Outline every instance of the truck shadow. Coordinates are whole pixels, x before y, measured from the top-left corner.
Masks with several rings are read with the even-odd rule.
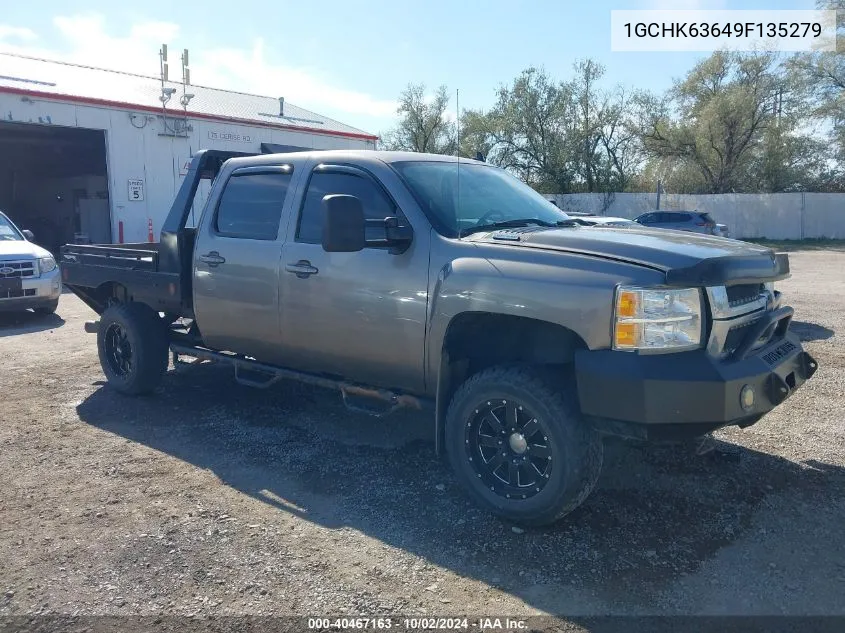
[[[805,342],[819,340],[827,340],[834,336],[834,331],[826,327],[813,323],[793,320],[790,325],[790,330],[794,332],[799,336],[800,340]]]
[[[678,577],[696,570],[750,530],[756,512],[771,494],[790,493],[802,500],[824,494],[831,505],[845,499],[845,469],[823,464],[800,464],[749,449],[741,449],[741,459],[691,458],[669,447],[610,446],[599,487],[582,507],[554,527],[520,532],[472,505],[457,487],[445,460],[435,458],[430,418],[419,414],[401,414],[382,420],[346,411],[333,393],[286,381],[269,390],[258,392],[235,384],[227,368],[210,365],[168,375],[161,390],[150,398],[126,398],[104,385],[77,406],[80,420],[215,473],[226,485],[272,506],[329,529],[349,527],[456,573],[499,588],[548,613],[572,612],[572,596],[589,594],[622,609],[626,603],[641,605]],[[844,543],[830,543],[831,551],[843,550]]]

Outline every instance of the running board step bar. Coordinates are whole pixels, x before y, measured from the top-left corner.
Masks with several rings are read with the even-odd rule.
[[[236,354],[215,351],[203,348],[170,343],[174,364],[177,368],[190,366],[195,363],[180,360],[178,356],[187,356],[195,358],[199,361],[224,362],[232,364],[235,369],[235,379],[240,384],[257,388],[267,388],[282,379],[294,380],[324,388],[340,390],[345,406],[351,410],[379,417],[383,417],[400,409],[406,408],[420,410],[433,407],[433,400],[376,388],[368,387],[326,377],[273,366]],[[380,407],[370,406],[364,402],[380,403]]]

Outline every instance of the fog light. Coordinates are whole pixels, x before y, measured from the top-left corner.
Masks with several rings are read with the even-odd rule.
[[[740,395],[740,401],[741,407],[745,410],[749,410],[753,408],[755,403],[755,392],[753,387],[749,385],[744,385],[741,390]]]

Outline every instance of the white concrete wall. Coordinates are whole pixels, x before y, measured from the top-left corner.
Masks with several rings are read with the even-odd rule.
[[[134,112],[134,118],[130,119],[130,110],[70,103],[47,99],[22,100],[20,96],[0,92],[0,114],[5,121],[106,130],[107,156],[113,241],[117,243],[120,222],[123,226],[123,238],[125,242],[147,241],[149,220],[153,222],[153,233],[156,239],[183,177],[180,171],[193,154],[199,149],[219,149],[259,153],[261,143],[275,143],[319,149],[373,149],[373,143],[366,140],[213,121],[204,119],[188,119],[192,129],[186,139],[161,135],[163,122],[152,113]],[[130,201],[128,183],[129,179],[144,179],[144,201]],[[221,134],[236,135],[239,140],[218,140]]]
[[[709,213],[717,223],[727,224],[733,238],[797,239],[810,238],[826,238],[845,239],[845,194],[803,193],[765,194],[661,195],[661,210],[696,210]],[[656,194],[617,193],[613,194],[551,194],[546,197],[557,202],[563,210],[584,211],[611,216],[631,218],[655,209]]]

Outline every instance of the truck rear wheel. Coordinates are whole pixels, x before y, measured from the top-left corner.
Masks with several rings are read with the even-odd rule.
[[[121,393],[136,395],[148,393],[156,388],[166,370],[168,361],[168,344],[167,331],[162,320],[152,309],[141,303],[114,304],[101,315],[97,336],[100,363],[110,385]]]
[[[591,492],[600,474],[604,446],[598,434],[581,419],[574,390],[565,385],[554,385],[537,369],[520,366],[497,366],[475,374],[458,389],[450,404],[446,420],[446,445],[451,464],[461,484],[475,500],[499,516],[523,525],[544,525],[556,521],[579,506]]]

